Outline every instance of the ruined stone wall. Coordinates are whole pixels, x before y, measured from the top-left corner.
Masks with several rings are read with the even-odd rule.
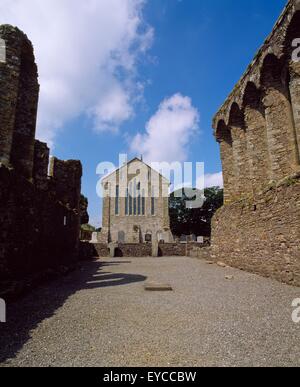
[[[270,183],[277,182],[300,169],[300,160],[299,156],[300,144],[299,140],[300,106],[299,94],[300,82],[300,55],[296,53],[296,42],[300,37],[300,0],[290,0],[272,32],[233,91],[214,118],[215,135],[220,145],[221,156],[223,165],[225,200],[226,204],[233,202],[260,192]]]
[[[36,121],[39,89],[37,68],[32,45],[25,34],[15,27],[2,25],[0,31],[1,52],[6,54],[0,58],[0,288],[10,281],[20,281],[27,277],[61,266],[68,266],[78,259],[80,222],[80,199],[82,168],[80,161],[62,161],[55,158],[51,164],[51,176],[48,176],[49,152],[47,145],[35,139]]]
[[[32,45],[25,34],[18,29],[7,25],[0,25],[0,37],[5,44],[6,61],[0,63],[0,161],[6,165],[11,165],[23,176],[30,179],[32,176],[34,153],[34,147],[36,123],[39,89],[37,68],[34,57]]]
[[[77,211],[69,209],[53,198],[51,194],[38,189],[30,182],[15,172],[10,170],[4,166],[0,166],[0,281],[19,280],[35,273],[41,272],[47,269],[70,264],[76,261],[78,257],[78,223],[79,215]]]
[[[215,258],[233,266],[268,276],[287,282],[299,285],[300,253],[299,249],[300,237],[300,195],[299,184],[300,162],[300,54],[295,51],[300,39],[300,0],[290,0],[276,24],[273,30],[239,82],[214,118],[215,135],[220,145],[224,179],[225,205],[214,217],[212,232],[212,247]]]
[[[79,210],[80,205],[81,187],[82,167],[80,161],[73,160],[63,161],[53,157],[50,162],[50,169],[49,174],[51,178],[52,182],[52,186],[55,192],[55,194],[63,204],[70,208],[74,208]]]
[[[50,151],[47,144],[41,142],[35,139],[34,157],[33,174],[33,179],[35,186],[39,189],[46,191],[49,189],[48,169],[49,163],[49,157]]]
[[[223,262],[233,267],[270,277],[294,285],[300,286],[300,174],[298,178],[288,179],[280,185],[269,188],[269,190],[253,199],[247,199],[225,206],[218,211],[213,220],[212,253],[212,259]]]

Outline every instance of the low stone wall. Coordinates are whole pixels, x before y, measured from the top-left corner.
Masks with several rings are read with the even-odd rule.
[[[188,244],[174,243],[165,243],[159,245],[159,256],[187,256],[188,254]]]
[[[80,241],[79,250],[79,260],[82,261],[92,260],[93,259],[99,257],[99,254],[97,250],[95,245],[87,241]]]
[[[150,244],[119,244],[118,248],[116,250],[116,257],[150,257],[152,254],[152,245]]]
[[[96,254],[96,256],[100,258],[103,257],[109,257],[110,255],[110,251],[107,245],[107,244],[102,243],[98,243],[96,244],[91,244],[95,250]]]
[[[207,242],[204,245],[196,243],[183,244],[179,243],[163,243],[159,245],[159,256],[184,256],[203,257],[203,251],[207,246]],[[115,257],[152,257],[152,245],[144,243],[145,244],[119,244],[115,251]],[[102,257],[106,257],[110,256],[110,251],[107,245],[102,243],[90,244],[94,248],[92,249],[87,247],[85,243],[82,243],[85,253],[81,253],[84,256],[90,255],[91,258],[95,256]],[[89,254],[87,250],[91,251]]]
[[[211,249],[209,246],[205,245],[193,245],[189,250],[188,256],[191,257],[195,258],[204,259],[208,261],[211,259]]]
[[[159,255],[162,256],[185,256],[198,257],[203,256],[203,249],[207,247],[209,247],[210,243],[207,239],[204,244],[196,243],[197,242],[183,243],[176,243],[160,244],[159,247]]]
[[[233,267],[276,279],[282,282],[300,286],[300,176],[288,179],[258,195],[255,199],[250,199],[224,206],[216,214],[213,220],[212,247],[212,260],[221,261]]]
[[[33,184],[12,170],[0,165],[0,288],[11,281],[19,281],[33,275],[63,266],[68,266],[76,262],[78,258],[79,238],[79,215],[77,211],[71,210],[55,199],[52,192],[48,193],[39,189]]]

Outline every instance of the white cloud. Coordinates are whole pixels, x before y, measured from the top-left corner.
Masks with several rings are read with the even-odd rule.
[[[121,123],[129,119],[133,114],[133,108],[131,104],[130,105],[129,94],[118,84],[113,85],[115,86],[111,86],[107,93],[100,98],[97,105],[93,108],[91,112],[94,117],[95,125],[95,129],[100,132],[109,130],[107,131],[117,132],[119,127]]]
[[[140,85],[136,80],[136,64],[140,54],[145,53],[151,44],[154,31],[144,23],[142,15],[144,0],[16,0],[12,1],[0,0],[0,23],[9,23],[17,26],[25,32],[34,45],[36,58],[39,69],[41,89],[38,122],[38,136],[52,143],[58,130],[63,126],[65,122],[82,114],[92,115],[97,130],[106,130],[117,131],[120,125],[134,114],[134,102],[141,91]]]
[[[187,159],[190,141],[192,137],[198,131],[199,115],[197,108],[193,107],[191,99],[178,93],[169,98],[164,100],[160,105],[156,113],[150,119],[146,126],[146,132],[142,134],[138,133],[132,141],[131,147],[131,151],[139,154],[143,154],[144,158],[147,162],[163,162],[184,161]]]
[[[222,172],[218,172],[220,173],[210,174],[206,174],[205,177],[205,188],[215,187],[219,187],[223,188],[223,176]]]

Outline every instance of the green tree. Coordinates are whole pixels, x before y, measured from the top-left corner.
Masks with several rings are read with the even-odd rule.
[[[81,225],[81,228],[83,231],[94,232],[96,231],[95,227],[89,224],[85,224]]]
[[[194,234],[198,236],[205,236],[210,237],[211,233],[211,224],[212,218],[215,213],[223,204],[223,190],[218,187],[214,187],[205,189],[205,202],[201,208],[193,209],[187,209],[186,202],[190,200],[185,194],[180,191],[177,191],[171,194],[169,201],[171,227],[173,234],[177,236]],[[180,192],[181,197],[176,197],[178,192]]]

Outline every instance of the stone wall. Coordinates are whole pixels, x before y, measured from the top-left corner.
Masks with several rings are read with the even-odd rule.
[[[81,187],[82,167],[80,161],[72,160],[65,161],[52,157],[50,163],[50,169],[49,174],[52,179],[52,188],[55,192],[56,196],[59,197],[61,202],[65,205],[70,208],[74,208],[79,209],[80,205],[81,191]]]
[[[300,86],[300,59],[299,54],[295,59],[295,40],[300,38],[300,0],[290,0],[270,35],[265,42],[243,76],[216,115],[213,122],[214,132],[220,147],[223,168],[225,199],[225,205],[260,192],[270,183],[278,181],[300,170],[300,128],[299,124],[300,110],[299,90]]]
[[[160,243],[159,246],[159,257],[185,256],[198,257],[204,257],[202,250],[207,248],[207,243],[203,244],[193,243],[184,244],[178,243]],[[115,257],[152,257],[152,244],[140,243],[129,243],[127,244],[119,244],[115,251]],[[110,252],[107,245],[108,244],[98,243],[96,244],[91,244],[97,252],[97,257],[106,257],[110,256]]]
[[[102,230],[99,236],[99,242],[104,243],[112,242],[115,243],[144,243],[146,240],[146,235],[151,234],[153,240],[159,239],[168,242],[173,242],[173,237],[170,229],[169,206],[168,195],[164,194],[169,190],[169,182],[161,175],[149,167],[142,161],[136,158],[102,180],[102,185],[104,194],[103,205],[103,215]],[[153,190],[154,210],[154,215],[152,212],[152,194]],[[115,196],[118,187],[118,197]],[[136,188],[140,185],[140,191]],[[116,213],[116,203],[118,211]]]
[[[51,164],[51,176],[48,176],[49,152],[47,145],[35,139],[36,123],[39,90],[37,66],[34,57],[33,47],[26,35],[17,28],[7,25],[0,25],[1,48],[5,48],[5,60],[0,62],[0,291],[11,282],[21,283],[25,278],[57,268],[71,265],[79,258],[80,200],[82,168],[80,161],[62,161],[54,158]]]
[[[48,174],[49,158],[50,151],[47,144],[41,142],[35,139],[34,157],[33,174],[33,180],[36,187],[42,190],[47,191],[49,188]]]
[[[233,267],[270,277],[286,283],[300,286],[300,176],[293,179],[289,179],[269,189],[254,199],[247,199],[225,206],[217,212],[213,221],[212,260],[221,261]]]
[[[224,179],[225,205],[214,217],[212,231],[212,248],[214,259],[223,261],[227,264],[293,284],[300,285],[299,271],[300,267],[300,193],[299,186],[300,164],[300,57],[295,55],[295,39],[300,39],[300,0],[290,0],[276,24],[272,32],[259,51],[245,73],[214,118],[213,124],[215,136],[220,145]]]
[[[39,89],[37,68],[35,61],[32,44],[28,39],[26,35],[17,28],[7,25],[0,25],[0,38],[5,41],[6,55],[6,62],[0,62],[0,117],[1,121],[0,130],[0,162],[6,165],[13,165],[16,170],[22,175],[30,179],[32,176],[34,153],[36,123]]]
[[[119,244],[118,248],[116,250],[116,257],[150,257],[152,254],[152,245],[150,244],[146,244],[139,243],[135,244]]]
[[[187,256],[188,254],[189,249],[188,248],[188,244],[174,243],[166,243],[164,244],[159,244],[159,256]]]
[[[73,264],[78,258],[79,216],[76,209],[69,209],[58,200],[54,200],[52,194],[38,189],[30,182],[22,176],[4,166],[0,166],[0,282],[18,280],[50,268]]]
[[[211,261],[211,247],[209,246],[195,246],[191,248],[189,252],[189,257],[201,259],[208,261]]]
[[[110,251],[107,244],[99,243],[95,244],[90,244],[94,246],[95,250],[97,253],[97,257],[109,257],[110,255]]]
[[[79,253],[80,261],[86,261],[99,258],[100,257],[108,257],[108,249],[106,248],[104,256],[101,250],[100,248],[98,252],[95,245],[86,241],[80,241],[79,248]],[[99,254],[100,251],[101,254]]]

